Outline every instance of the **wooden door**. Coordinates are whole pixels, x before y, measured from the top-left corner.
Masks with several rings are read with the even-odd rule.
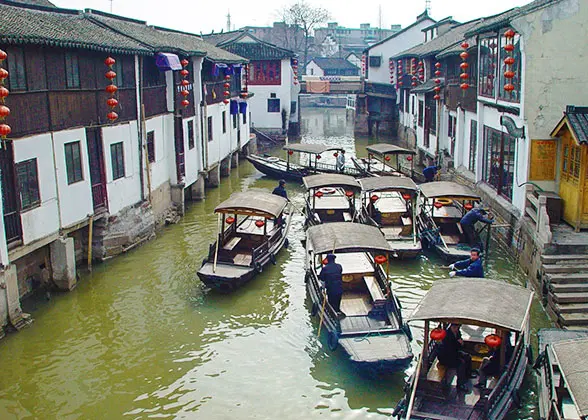
[[[429,106],[425,106],[424,127],[424,145],[427,149],[430,145],[430,133],[432,114],[431,109]]]
[[[93,206],[95,212],[106,211],[107,209],[107,195],[103,145],[100,128],[86,128],[86,134],[88,153],[88,158],[90,170],[90,179],[92,192]]]
[[[0,149],[0,174],[2,186],[3,209],[6,238],[7,244],[10,244],[22,240],[22,231],[20,215],[20,206],[18,190],[16,184],[16,180],[13,153],[13,146],[11,141],[7,141],[2,149]]]
[[[184,179],[185,175],[185,160],[184,145],[183,124],[183,120],[181,115],[174,115],[174,126],[175,148],[176,158],[177,180],[178,183],[182,183]]]

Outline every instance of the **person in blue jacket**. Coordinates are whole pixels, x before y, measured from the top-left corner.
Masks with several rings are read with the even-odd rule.
[[[342,266],[334,261],[336,257],[334,254],[328,254],[326,258],[327,259],[327,263],[322,269],[319,275],[319,279],[323,282],[326,289],[329,305],[337,312],[339,316],[344,316],[340,309],[340,305],[343,292],[342,270]]]
[[[425,179],[425,182],[430,182],[434,181],[436,175],[440,167],[435,165],[431,165],[423,169],[423,175]]]
[[[480,256],[480,250],[477,248],[472,248],[470,254],[470,259],[460,261],[450,265],[449,267],[451,271],[449,274],[450,277],[460,276],[467,277],[473,277],[482,278],[484,277],[484,273],[482,264],[482,260]]]
[[[282,179],[281,179],[278,186],[274,188],[272,194],[280,196],[286,199],[288,199],[287,191],[286,191],[285,187],[286,181]]]
[[[494,223],[494,218],[487,218],[487,208],[482,206],[478,206],[469,211],[464,215],[460,221],[460,224],[464,233],[467,243],[471,246],[476,246],[478,241],[478,240],[475,228],[475,224],[479,221],[488,224]]]

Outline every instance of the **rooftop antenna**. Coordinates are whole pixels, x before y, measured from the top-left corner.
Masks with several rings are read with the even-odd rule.
[[[427,14],[430,16],[431,12],[431,0],[425,0]]]
[[[380,3],[379,7],[378,16],[378,30],[379,40],[383,39],[382,38],[382,8]]]
[[[112,15],[113,11],[113,1],[115,0],[109,0],[110,4],[110,12]]]
[[[227,18],[227,32],[230,32],[231,30],[231,17],[230,12],[229,10],[226,16]]]

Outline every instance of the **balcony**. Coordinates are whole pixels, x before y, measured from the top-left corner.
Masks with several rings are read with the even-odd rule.
[[[396,89],[394,85],[390,84],[375,83],[371,82],[366,82],[364,85],[364,92],[369,96],[376,96],[389,98],[396,99]]]
[[[220,81],[216,82],[205,82],[206,94],[206,104],[210,105],[222,102],[225,98],[224,93],[227,89],[224,87],[225,81]],[[229,89],[230,95],[227,99],[235,97],[239,95],[239,91],[236,86],[236,85],[233,81]]]
[[[470,87],[465,91],[460,88],[460,82],[458,78],[454,80],[450,79],[447,83],[445,90],[445,105],[451,110],[457,110],[458,105],[467,111],[473,112],[477,112],[477,85],[470,85]]]

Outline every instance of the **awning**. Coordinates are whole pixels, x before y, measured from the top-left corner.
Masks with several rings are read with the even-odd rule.
[[[411,178],[400,176],[382,176],[380,177],[375,177],[363,178],[358,180],[362,187],[362,190],[366,192],[393,190],[402,190],[417,191],[418,187]]]
[[[588,339],[581,339],[554,343],[552,346],[560,370],[578,412],[584,419],[588,414],[588,368],[584,362],[588,349]]]
[[[466,200],[480,200],[480,196],[468,187],[454,182],[444,181],[439,181],[437,182],[431,182],[423,184],[420,187],[421,192],[425,198],[452,198]]]
[[[341,174],[317,174],[315,175],[310,175],[303,178],[303,183],[307,190],[312,188],[333,187],[338,187],[349,188],[357,190],[361,190],[361,186],[356,179],[350,176]]]
[[[400,147],[396,145],[384,143],[380,143],[367,146],[366,149],[369,152],[382,155],[389,154],[416,154],[416,152],[412,150]]]
[[[287,205],[287,200],[280,196],[275,195],[262,191],[248,190],[250,191],[239,192],[232,194],[228,199],[217,206],[214,211],[218,213],[245,214],[251,214],[263,216],[267,218],[272,217],[278,217]]]
[[[179,58],[176,54],[166,53],[156,53],[156,65],[160,71],[181,70],[182,68]]]
[[[340,222],[332,222],[309,227],[307,231],[307,238],[314,253],[319,254],[333,252],[348,252],[377,251],[392,252],[392,249],[382,233],[377,227],[358,223]]]

